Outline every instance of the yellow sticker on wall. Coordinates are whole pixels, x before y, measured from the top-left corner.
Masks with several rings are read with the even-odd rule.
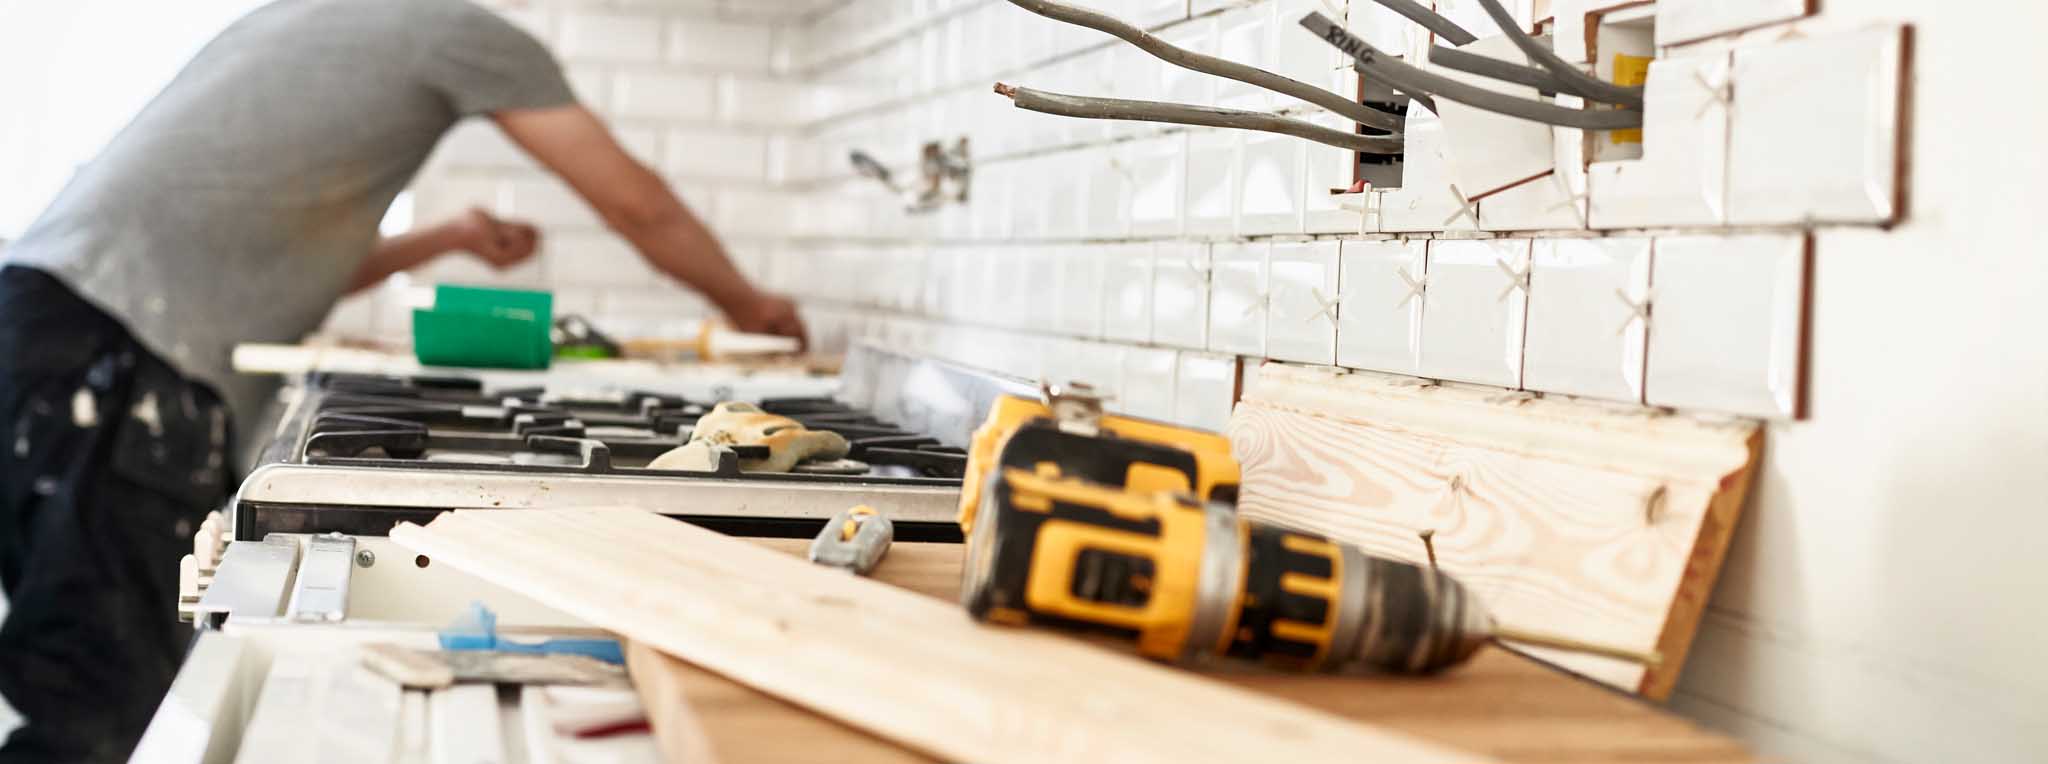
[[[1632,87],[1644,85],[1647,81],[1648,69],[1654,58],[1616,53],[1613,58],[1614,82],[1619,85]],[[1643,140],[1643,131],[1638,128],[1634,129],[1610,131],[1610,141],[1614,144],[1641,144]]]

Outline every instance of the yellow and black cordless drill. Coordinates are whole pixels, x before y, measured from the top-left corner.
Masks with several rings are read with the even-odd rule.
[[[1437,570],[1370,555],[1318,535],[1249,522],[1234,507],[1240,471],[1223,436],[1136,419],[1102,415],[1099,401],[1083,393],[1046,389],[1046,402],[1011,397],[1000,400],[972,443],[959,520],[969,542],[962,591],[963,603],[974,617],[1000,624],[1038,623],[1135,639],[1139,653],[1162,660],[1190,660],[1209,655],[1258,658],[1289,669],[1312,670],[1363,664],[1385,671],[1425,675],[1461,664],[1500,632],[1471,590]]]

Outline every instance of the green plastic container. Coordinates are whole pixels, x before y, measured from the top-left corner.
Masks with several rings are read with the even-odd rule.
[[[552,293],[442,285],[437,288],[434,309],[414,311],[413,335],[416,358],[424,365],[516,369],[544,369],[549,367],[553,353],[550,332],[552,321]]]

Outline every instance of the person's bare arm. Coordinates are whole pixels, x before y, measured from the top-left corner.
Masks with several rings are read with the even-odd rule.
[[[538,230],[526,223],[501,221],[480,209],[474,209],[458,218],[435,226],[382,239],[352,277],[349,293],[359,292],[381,282],[392,274],[413,268],[447,253],[462,251],[472,253],[498,269],[509,268],[530,258],[537,249]]]
[[[805,330],[791,301],[759,291],[735,268],[718,238],[691,212],[660,177],[629,155],[599,118],[581,106],[499,112],[493,117],[513,141],[565,180],[614,230],[629,241],[652,265],[689,285],[717,306],[739,330],[803,338]]]

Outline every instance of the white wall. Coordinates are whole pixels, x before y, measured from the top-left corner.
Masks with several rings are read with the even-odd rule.
[[[71,0],[56,3],[33,0],[0,0],[0,105],[0,208],[0,240],[18,237],[62,187],[77,165],[87,161],[219,30],[262,0],[189,0],[175,4],[121,0]]]

